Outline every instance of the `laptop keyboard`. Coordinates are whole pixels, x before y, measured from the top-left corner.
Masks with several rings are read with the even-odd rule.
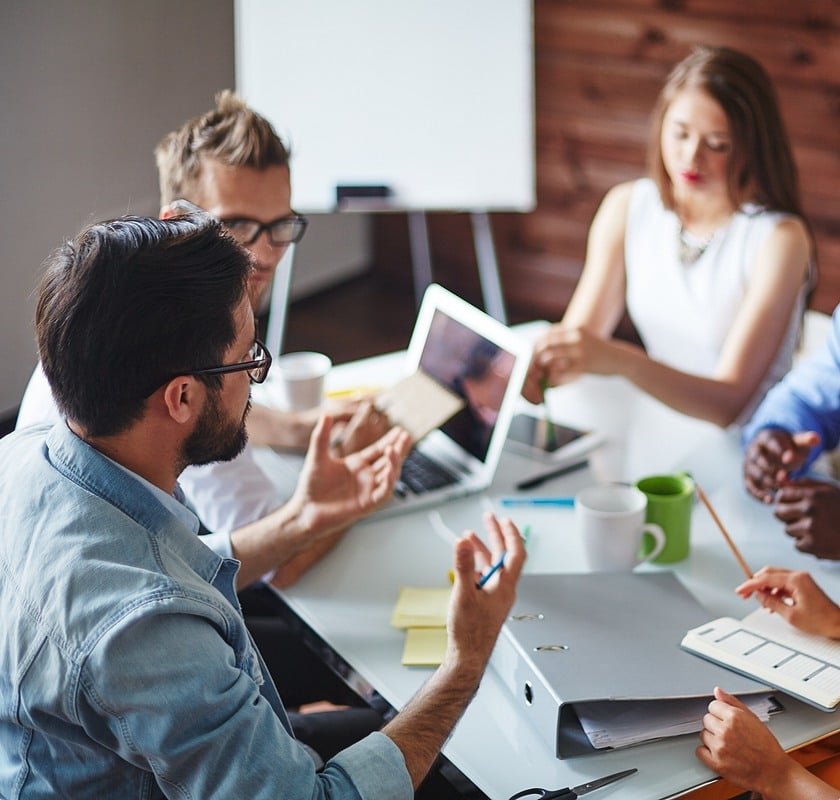
[[[416,449],[412,449],[404,462],[401,473],[400,482],[412,492],[416,494],[420,494],[455,483],[459,479],[454,473],[429,458]],[[398,483],[398,494],[400,488]]]

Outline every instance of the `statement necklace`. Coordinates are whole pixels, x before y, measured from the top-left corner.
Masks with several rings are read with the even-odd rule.
[[[678,230],[678,257],[682,266],[690,266],[700,259],[714,239],[718,231],[715,231],[706,237],[699,237],[687,231],[683,228],[682,223],[679,223]]]

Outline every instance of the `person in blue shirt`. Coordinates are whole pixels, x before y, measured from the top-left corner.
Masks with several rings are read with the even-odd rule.
[[[0,796],[99,798],[411,798],[476,691],[502,623],[511,607],[525,555],[521,537],[512,522],[485,515],[490,548],[471,532],[456,541],[448,646],[441,666],[395,719],[316,768],[315,759],[294,739],[281,699],[246,628],[236,598],[237,561],[217,554],[200,541],[198,519],[184,503],[176,478],[187,465],[232,458],[245,446],[251,382],[264,381],[272,359],[258,338],[246,288],[253,261],[218,222],[203,213],[170,220],[130,217],[91,225],[52,254],[39,288],[35,314],[39,356],[63,419],[52,426],[32,425],[0,441],[0,603],[4,609],[0,658]],[[476,578],[506,550],[505,568],[477,592]],[[291,550],[303,547],[312,532],[304,530],[277,543]],[[376,455],[373,471],[387,475],[396,465],[387,453]],[[317,423],[314,437],[329,440],[331,421],[328,416]],[[388,484],[374,481],[366,489],[374,494]]]
[[[768,393],[743,430],[742,439],[745,449],[743,468],[745,486],[750,494],[763,502],[774,505],[774,513],[785,525],[785,532],[795,539],[796,549],[823,559],[840,560],[840,532],[836,523],[840,516],[840,486],[829,478],[810,474],[809,469],[820,454],[834,449],[840,441],[840,305],[834,312],[830,331],[821,348],[798,364]]]

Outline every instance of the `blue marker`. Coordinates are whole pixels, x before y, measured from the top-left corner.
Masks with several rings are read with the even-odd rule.
[[[573,507],[575,501],[574,497],[502,497],[499,502],[503,506],[515,506],[519,505],[526,506],[552,506]]]
[[[483,587],[494,574],[503,567],[504,560],[506,556],[506,551],[501,555],[496,563],[492,565],[490,569],[484,574],[476,584],[476,589],[482,589]]]

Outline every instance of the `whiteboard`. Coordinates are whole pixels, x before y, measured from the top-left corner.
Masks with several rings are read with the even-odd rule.
[[[294,206],[301,211],[324,212],[335,210],[337,185],[389,186],[394,207],[409,210],[531,210],[535,205],[533,41],[532,0],[237,0],[235,8],[235,49],[237,89],[247,102],[271,121],[292,149]]]

